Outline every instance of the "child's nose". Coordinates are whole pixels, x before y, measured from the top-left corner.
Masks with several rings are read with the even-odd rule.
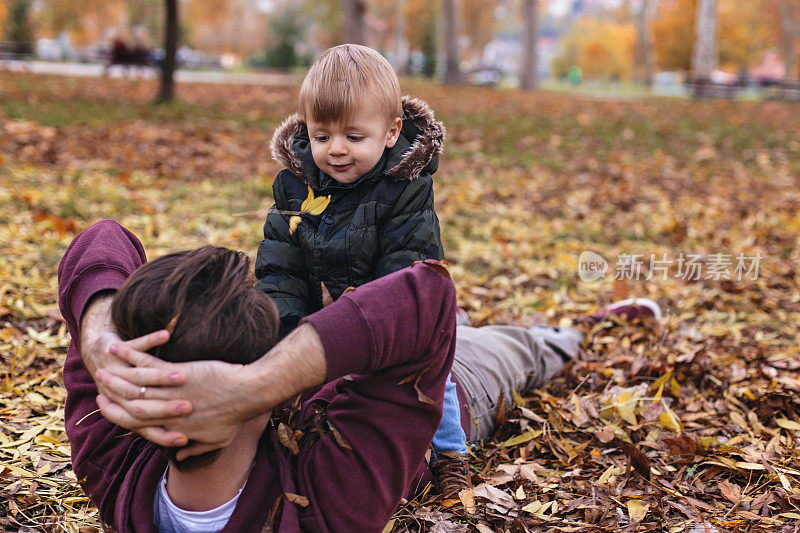
[[[343,155],[347,153],[347,149],[346,144],[343,139],[335,136],[331,143],[330,150],[331,155]]]

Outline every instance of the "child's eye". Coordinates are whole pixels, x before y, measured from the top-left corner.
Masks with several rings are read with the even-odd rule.
[[[363,139],[363,136],[355,135],[348,135],[348,138],[350,141],[357,142]]]
[[[325,142],[328,140],[328,136],[324,135],[318,135],[314,137],[314,140],[318,142]]]

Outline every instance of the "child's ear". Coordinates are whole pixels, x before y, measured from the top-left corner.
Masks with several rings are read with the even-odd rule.
[[[396,143],[399,137],[402,127],[402,121],[400,117],[395,117],[395,118],[387,134],[385,147],[389,148],[393,147]]]

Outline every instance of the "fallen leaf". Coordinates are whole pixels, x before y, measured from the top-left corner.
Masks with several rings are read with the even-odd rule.
[[[627,505],[628,515],[632,523],[633,522],[639,522],[644,519],[647,514],[649,510],[649,504],[643,504],[640,500],[631,499],[627,501]]]
[[[285,447],[290,450],[293,455],[299,455],[299,448],[297,443],[294,437],[294,433],[283,423],[279,423],[278,427],[277,429],[280,443]]]
[[[284,495],[290,502],[295,504],[301,507],[307,507],[309,504],[309,500],[305,497],[297,494],[286,492],[285,491]]]

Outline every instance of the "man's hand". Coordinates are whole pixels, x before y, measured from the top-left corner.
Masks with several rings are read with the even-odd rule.
[[[326,374],[326,364],[321,341],[312,326],[305,324],[297,328],[259,360],[249,365],[238,365],[215,361],[199,361],[184,363],[167,363],[136,349],[129,342],[112,346],[110,351],[130,366],[98,371],[97,379],[108,393],[97,398],[102,413],[109,421],[138,432],[153,442],[165,446],[183,446],[162,440],[162,436],[149,430],[162,425],[171,434],[180,433],[194,444],[178,454],[178,459],[229,445],[245,420],[268,411],[281,402],[323,382]],[[158,386],[150,381],[153,370],[168,374],[179,372],[186,377],[185,383],[177,386]],[[174,413],[169,407],[179,405],[190,408],[184,413]]]
[[[122,342],[113,325],[111,317],[111,307],[113,300],[113,293],[107,292],[95,296],[87,306],[81,318],[79,351],[84,364],[94,379],[97,371],[102,368],[124,367],[128,365],[111,354],[109,349],[112,344]]]
[[[151,431],[156,425],[168,428],[167,434],[179,433],[187,438],[179,446],[191,441],[193,445],[178,453],[178,459],[229,445],[245,421],[260,412],[247,403],[249,394],[242,390],[244,366],[215,361],[199,361],[176,364],[162,361],[125,344],[113,346],[112,351],[131,366],[99,372],[98,378],[108,393],[97,398],[103,416],[118,425],[138,432],[153,442],[165,446],[176,446],[174,442],[163,442],[162,436]],[[153,372],[179,372],[187,378],[181,386],[151,386]]]
[[[123,347],[132,350],[142,352],[165,343],[170,338],[167,331],[159,331],[124,342],[118,336],[111,319],[111,305],[113,301],[113,293],[104,293],[92,299],[83,314],[80,327],[79,351],[84,364],[96,382],[100,395],[98,402],[103,413],[102,400],[112,393],[105,385],[101,377],[125,369],[131,369],[130,364],[116,356],[114,352]],[[184,434],[168,431],[160,427],[140,425],[135,427],[119,424],[127,429],[135,430],[150,440],[166,446],[180,446],[186,444],[187,440]],[[169,371],[154,368],[141,371],[137,373],[142,384],[139,389],[144,386],[174,385],[183,383],[185,379],[181,371]],[[161,411],[172,416],[179,416],[190,412],[192,406],[187,402],[173,402],[168,404],[160,405]]]

